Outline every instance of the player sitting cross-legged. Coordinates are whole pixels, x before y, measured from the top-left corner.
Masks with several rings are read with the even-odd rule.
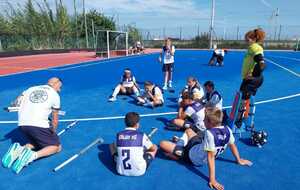
[[[173,130],[186,130],[184,129],[190,128],[201,136],[205,135],[204,134],[205,129],[204,122],[203,123],[204,118],[205,112],[204,113],[205,108],[201,103],[193,100],[193,99],[188,92],[184,92],[182,95],[182,103],[183,109],[180,109],[178,113],[177,118],[171,121],[166,127],[166,129]]]
[[[219,155],[223,153],[228,145],[238,164],[241,165],[251,166],[253,164],[248,160],[240,158],[238,150],[234,142],[235,140],[231,130],[226,126],[221,126],[222,118],[222,111],[216,108],[206,108],[205,113],[205,117],[204,122],[207,129],[205,132],[204,140],[193,131],[194,130],[188,129],[186,130],[184,135],[176,142],[164,141],[160,142],[160,147],[170,159],[176,160],[180,160],[188,164],[199,166],[206,164],[208,164],[209,172],[209,186],[218,190],[223,190],[224,186],[217,182],[215,175],[215,160]]]
[[[157,146],[152,143],[146,134],[139,131],[138,130],[140,126],[139,123],[140,118],[138,114],[134,112],[128,112],[125,117],[125,122],[126,126],[125,130],[118,133],[116,137],[116,142],[110,145],[110,150],[116,165],[116,169],[118,174],[126,176],[139,176],[143,175],[150,164],[155,157],[157,150]]]
[[[163,91],[157,86],[151,82],[150,81],[146,81],[144,84],[145,91],[142,96],[137,97],[137,104],[142,105],[144,106],[153,108],[154,107],[162,106],[164,102],[163,95]]]
[[[192,96],[194,101],[200,101],[203,97],[204,99],[204,91],[197,79],[194,77],[188,77],[187,82],[187,84],[182,91],[178,100],[178,103],[180,107],[182,106],[180,106],[182,99],[182,93],[187,92],[191,98]]]
[[[113,93],[109,99],[109,101],[111,101],[112,102],[117,100],[117,98],[116,98],[118,94],[129,95],[136,94],[134,95],[139,96],[138,83],[137,85],[135,77],[132,74],[131,70],[128,68],[127,67],[124,71],[124,73],[121,77],[121,81],[115,88],[113,92]]]

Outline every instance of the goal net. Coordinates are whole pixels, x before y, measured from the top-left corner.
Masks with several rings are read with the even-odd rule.
[[[128,34],[129,33],[120,31],[102,30],[97,30],[96,33],[96,47],[95,52],[96,50],[96,56],[100,57],[107,58],[122,56],[127,56],[128,54]]]

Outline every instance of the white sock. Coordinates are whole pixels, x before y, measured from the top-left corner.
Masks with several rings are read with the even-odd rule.
[[[113,94],[111,95],[114,97],[115,97],[119,94],[121,87],[118,85],[114,90]]]

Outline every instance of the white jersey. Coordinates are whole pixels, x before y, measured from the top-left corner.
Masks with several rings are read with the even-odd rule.
[[[225,53],[226,52],[222,49],[215,49],[214,51],[216,55],[220,55],[224,57]]]
[[[48,85],[40,85],[42,86],[38,86],[32,87],[22,93],[22,99],[18,113],[18,125],[21,126],[31,126],[45,128],[49,128],[49,122],[48,118],[51,113],[53,109],[60,109],[60,97],[58,93],[51,87]]]
[[[188,92],[189,94],[189,96],[193,97],[193,100],[201,100],[204,96],[205,95],[204,92],[203,88],[200,86],[189,88],[187,84],[183,90],[183,92]],[[179,105],[182,101],[182,94],[180,94],[180,96],[178,100]]]
[[[220,92],[214,91],[211,93],[207,93],[206,96],[206,102],[209,106],[219,108],[217,109],[221,110],[223,109],[222,105],[223,107],[223,101],[222,96],[218,93]]]
[[[153,86],[155,87],[153,88],[151,93],[153,93],[151,94],[157,98],[157,99],[162,101],[163,102],[164,102],[163,93],[161,89],[157,86]],[[154,101],[150,99],[150,97],[147,92],[144,93],[146,94],[142,95],[151,101]]]
[[[163,62],[165,64],[169,64],[174,63],[174,56],[175,50],[175,46],[171,46],[171,49],[168,49],[164,46],[162,50]]]
[[[205,110],[204,106],[200,103],[198,102],[194,102],[194,103],[186,108],[185,112],[184,112],[186,116],[190,117],[193,121],[195,126],[202,131],[204,131],[206,129],[204,124]]]
[[[207,163],[207,153],[208,151],[213,152],[215,153],[215,157],[217,157],[224,152],[224,151],[228,145],[229,144],[234,144],[235,140],[235,139],[230,128],[228,127],[221,126],[213,128],[205,130],[205,134],[204,141],[200,144],[194,146],[190,149],[189,153],[189,157],[193,164],[196,165],[203,165]]]
[[[136,81],[135,77],[133,76],[129,77],[131,78],[127,78],[123,76],[121,78],[121,85],[125,87],[131,88],[135,85]]]
[[[145,150],[146,150],[150,149],[153,145],[151,141],[149,139],[146,134],[139,132],[134,128],[126,128],[125,130],[118,133],[116,143],[117,149],[116,168],[117,172],[121,175],[130,176],[140,176],[144,174],[146,170],[147,166],[147,164],[144,158]]]

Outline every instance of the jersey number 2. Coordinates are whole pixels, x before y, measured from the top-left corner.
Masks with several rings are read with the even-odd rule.
[[[128,163],[127,163],[130,159],[130,150],[126,149],[122,150],[122,157],[124,157],[123,161],[122,159],[124,169],[126,170],[130,170],[131,169],[131,165]]]

